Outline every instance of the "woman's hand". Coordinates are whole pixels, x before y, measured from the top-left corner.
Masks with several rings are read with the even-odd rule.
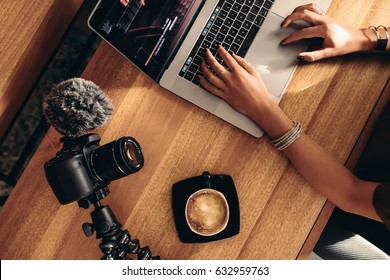
[[[265,85],[257,71],[247,62],[241,57],[234,54],[230,54],[220,45],[218,52],[228,68],[226,68],[219,63],[211,53],[209,50],[206,50],[205,59],[202,63],[201,67],[204,77],[200,76],[200,82],[201,86],[213,94],[222,98],[238,111],[252,118],[263,106],[263,104],[271,100]]]
[[[375,31],[370,29],[356,29],[340,23],[324,14],[315,4],[311,4],[298,7],[285,19],[281,26],[286,27],[295,21],[299,20],[303,20],[313,25],[312,27],[305,28],[294,33],[281,42],[281,45],[286,45],[295,41],[306,38],[312,38],[316,37],[323,38],[323,46],[318,50],[298,54],[297,58],[301,60],[310,61],[314,61],[322,59],[341,55],[354,52],[365,51],[371,51],[375,49],[377,39]]]
[[[264,83],[256,69],[240,56],[234,54],[230,54],[220,45],[218,52],[228,68],[226,68],[215,59],[209,50],[206,50],[205,59],[202,63],[201,67],[204,77],[200,76],[200,82],[201,86],[211,93],[223,99],[235,109],[243,114],[248,116],[267,132],[270,137],[278,137],[287,131],[293,126],[292,122],[279,107],[270,96]]]

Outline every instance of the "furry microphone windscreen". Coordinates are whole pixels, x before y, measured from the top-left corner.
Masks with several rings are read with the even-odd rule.
[[[43,113],[48,123],[49,123],[61,133],[68,137],[78,137],[95,129],[103,125],[111,116],[113,110],[111,101],[95,83],[79,78],[73,78],[62,82],[54,86],[51,91],[44,100],[43,105]]]

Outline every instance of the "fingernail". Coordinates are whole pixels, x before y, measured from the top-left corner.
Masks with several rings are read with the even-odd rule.
[[[283,39],[280,43],[280,45],[283,45],[286,40],[287,39]]]
[[[297,56],[297,59],[301,61],[305,60],[304,59],[304,57],[302,56]]]

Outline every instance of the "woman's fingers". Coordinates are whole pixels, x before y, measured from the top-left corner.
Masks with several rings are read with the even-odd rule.
[[[213,84],[208,81],[205,77],[201,76],[199,78],[200,85],[209,92],[216,96],[221,97],[223,98],[223,94],[224,94],[223,90],[217,87]]]
[[[308,52],[303,52],[298,55],[298,57],[302,60],[310,62],[312,62],[326,58],[334,56],[333,51],[335,50],[331,48],[324,48],[319,50]]]
[[[284,45],[303,39],[313,38],[317,37],[324,38],[326,34],[324,34],[324,30],[323,30],[322,26],[315,26],[311,27],[305,28],[293,33],[282,41],[281,44]]]
[[[301,5],[294,9],[293,13],[296,12],[302,11],[304,10],[308,10],[316,13],[321,15],[326,13],[320,9],[316,4],[312,3],[311,4]]]
[[[296,12],[294,12],[285,18],[285,19],[280,26],[284,28],[288,26],[293,22],[298,20],[302,20],[307,22],[313,25],[318,25],[326,22],[328,18],[324,15],[305,9],[304,10],[300,10]]]
[[[226,79],[225,75],[227,74],[228,70],[215,59],[217,58],[214,57],[209,49],[206,49],[205,58],[208,64],[209,64],[211,68],[214,72],[217,77],[220,77],[220,79],[224,80]]]
[[[242,68],[229,52],[225,50],[222,46],[219,46],[217,50],[224,62],[232,73],[238,71],[236,70],[242,69]]]
[[[250,75],[256,76],[260,76],[259,74],[253,66],[243,58],[235,54],[232,54],[233,57],[241,67],[245,69]]]
[[[214,85],[219,88],[223,89],[225,87],[225,83],[222,79],[222,78],[227,70],[221,66],[222,68],[222,70],[217,70],[221,72],[219,72],[219,76],[217,76],[214,72],[216,71],[212,72],[204,61],[203,61],[201,65],[201,70],[205,78],[206,78],[208,82]]]
[[[235,54],[231,54],[225,50],[221,45],[218,49],[218,52],[225,64],[229,67],[228,69],[219,63],[209,50],[207,49],[205,53],[205,59],[201,65],[201,70],[203,74],[203,77],[199,77],[199,79],[201,86],[213,94],[219,96],[223,98],[226,90],[228,90],[243,77],[249,74],[256,77],[260,78],[260,76],[253,66],[249,63],[243,58]]]
[[[200,85],[205,89],[211,93],[219,97],[223,95],[226,85],[224,80],[228,78],[225,75],[229,74],[229,71],[224,67],[216,60],[207,48],[205,55],[205,60],[203,60],[201,66],[201,70],[203,74],[203,78],[201,75],[199,78]],[[210,67],[210,69],[205,61],[206,60]]]

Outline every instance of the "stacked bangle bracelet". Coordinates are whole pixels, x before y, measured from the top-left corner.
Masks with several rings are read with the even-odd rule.
[[[376,32],[377,40],[376,46],[375,50],[386,50],[387,45],[388,43],[388,39],[389,39],[387,27],[383,26],[384,25],[380,25],[376,27],[374,26],[373,26],[368,27],[372,29]],[[382,34],[380,33],[384,33],[384,35]],[[383,30],[383,32],[380,31]]]
[[[298,122],[294,122],[294,125],[287,133],[280,137],[276,139],[271,139],[271,142],[275,147],[276,148],[281,151],[285,149],[291,145],[295,140],[299,138],[303,131],[303,129],[302,125]]]

